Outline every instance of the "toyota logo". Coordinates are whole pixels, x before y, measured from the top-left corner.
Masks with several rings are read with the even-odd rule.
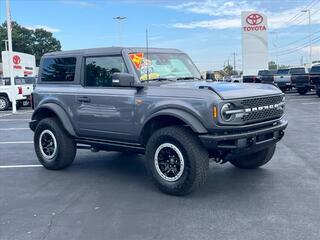
[[[263,17],[259,14],[249,14],[251,15],[247,16],[246,21],[249,25],[258,25],[262,23],[263,21]]]
[[[16,64],[20,64],[21,60],[21,59],[18,55],[14,55],[13,58],[13,63]]]

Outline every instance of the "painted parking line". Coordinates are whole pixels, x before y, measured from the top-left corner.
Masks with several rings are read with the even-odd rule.
[[[320,102],[304,102],[300,104],[307,105],[319,105],[320,103]]]
[[[6,114],[1,114],[0,117],[11,116],[13,114],[8,114],[10,113]]]
[[[33,141],[9,141],[5,142],[0,142],[0,145],[5,144],[33,144]]]
[[[0,131],[8,131],[23,130],[30,130],[30,128],[0,128]]]
[[[0,169],[4,169],[17,168],[31,168],[40,167],[44,167],[41,165],[8,165],[6,166],[0,166]]]
[[[28,118],[24,119],[0,119],[0,122],[13,121],[30,121],[30,119]]]

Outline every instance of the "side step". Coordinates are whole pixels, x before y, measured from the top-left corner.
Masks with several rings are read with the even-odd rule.
[[[100,150],[109,151],[121,151],[121,152],[125,151],[141,153],[145,153],[145,149],[142,145],[124,142],[110,141],[105,140],[87,139],[81,138],[79,139],[75,139],[77,143],[77,148],[80,149],[87,149],[96,152]]]

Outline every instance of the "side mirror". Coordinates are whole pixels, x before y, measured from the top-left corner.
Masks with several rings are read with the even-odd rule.
[[[112,74],[112,85],[116,87],[130,87],[134,86],[134,76],[131,74],[125,73],[121,73],[117,72]]]

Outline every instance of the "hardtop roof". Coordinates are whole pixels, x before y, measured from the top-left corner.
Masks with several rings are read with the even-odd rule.
[[[93,55],[114,54],[120,54],[124,51],[129,52],[146,52],[147,48],[135,47],[107,47],[103,48],[99,48],[83,49],[78,50],[62,51],[53,52],[44,54],[43,58],[44,57],[48,57],[65,56],[72,56]],[[148,52],[151,53],[183,53],[183,52],[177,49],[165,48],[148,48]]]

